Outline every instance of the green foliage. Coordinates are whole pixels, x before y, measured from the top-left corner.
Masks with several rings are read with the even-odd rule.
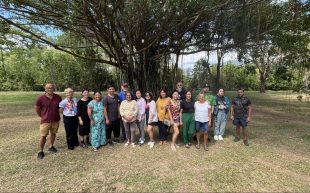
[[[71,87],[77,89],[88,88],[94,90],[96,89],[101,90],[105,90],[108,83],[115,83],[115,77],[112,72],[108,71],[106,65],[99,63],[82,60],[52,48],[47,48],[41,49],[37,48],[29,49],[15,48],[5,54],[4,61],[6,69],[6,76],[1,76],[0,81],[1,85],[0,90],[42,90],[42,86],[46,82],[51,82],[55,84],[57,90],[62,90],[67,87]]]

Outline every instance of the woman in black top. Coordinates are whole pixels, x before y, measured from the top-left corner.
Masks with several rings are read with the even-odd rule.
[[[90,120],[87,113],[87,106],[89,102],[93,100],[90,96],[89,98],[89,91],[86,89],[85,88],[82,92],[82,98],[78,101],[77,106],[77,115],[79,119],[79,131],[81,147],[86,147],[86,144],[89,144],[90,123]]]
[[[189,148],[191,144],[190,141],[193,136],[195,129],[195,124],[194,113],[195,109],[194,106],[194,102],[192,99],[192,93],[189,91],[187,91],[185,100],[182,100],[180,106],[181,107],[180,116],[182,122],[183,140],[186,148]]]

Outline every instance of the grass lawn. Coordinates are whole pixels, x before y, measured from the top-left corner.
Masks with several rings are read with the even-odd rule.
[[[155,145],[154,149],[150,149],[146,146],[131,148],[125,148],[122,143],[111,147],[105,147],[96,152],[92,152],[90,148],[86,149],[78,148],[72,152],[66,149],[65,135],[63,124],[61,125],[55,147],[59,150],[56,154],[49,154],[46,147],[46,157],[42,160],[37,160],[39,133],[39,119],[34,112],[33,105],[38,92],[0,92],[0,185],[0,192],[88,192],[103,191],[132,192],[213,192],[217,191],[226,192],[310,192],[310,103],[296,101],[296,95],[288,95],[288,92],[269,92],[262,94],[256,92],[248,92],[247,94],[252,101],[254,109],[253,120],[249,125],[250,139],[250,146],[246,148],[241,141],[237,143],[233,142],[234,128],[229,120],[224,141],[215,143],[213,139],[208,152],[191,147],[187,150],[182,144],[176,152],[172,152],[169,145]],[[234,96],[235,92],[227,94]]]

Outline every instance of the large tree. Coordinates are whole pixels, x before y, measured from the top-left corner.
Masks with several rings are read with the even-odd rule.
[[[163,75],[173,71],[176,77],[180,55],[212,50],[227,49],[246,45],[249,32],[245,31],[247,17],[243,17],[246,10],[255,9],[255,5],[264,0],[186,0],[130,0],[105,0],[71,1],[56,0],[52,1],[22,0],[0,1],[0,19],[15,28],[22,30],[31,38],[78,57],[108,64],[118,67],[132,85],[143,90],[147,88],[155,90],[162,86],[164,81]],[[49,39],[46,33],[47,29],[69,32],[80,38],[82,42],[78,49],[98,46],[103,54],[92,57],[78,53],[75,48],[68,45],[61,45]],[[218,25],[218,22],[224,22],[220,13],[228,13],[231,18],[235,18],[236,26]],[[214,39],[218,39],[218,31],[227,40],[225,44],[214,43]],[[170,54],[176,54],[176,63],[168,63]]]

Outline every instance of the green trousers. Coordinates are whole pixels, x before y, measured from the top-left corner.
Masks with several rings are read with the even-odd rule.
[[[182,124],[183,122],[182,128],[183,140],[184,144],[188,144],[192,138],[195,130],[195,126],[194,113],[183,113],[182,116]]]

